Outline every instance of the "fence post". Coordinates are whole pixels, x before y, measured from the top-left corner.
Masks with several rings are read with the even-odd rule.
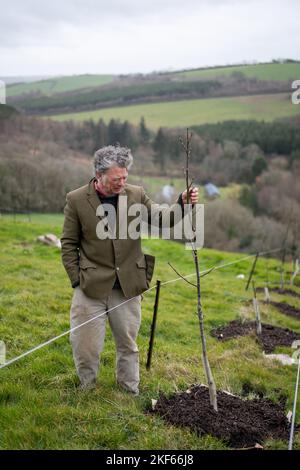
[[[154,339],[156,324],[157,315],[159,302],[159,298],[161,281],[157,279],[156,288],[156,294],[154,307],[152,323],[151,328],[149,344],[147,360],[146,367],[147,370],[150,370],[153,347]]]
[[[255,282],[253,281],[252,280],[253,290],[253,295],[254,295],[253,299],[253,303],[256,320],[256,331],[259,336],[262,334],[262,327],[261,323],[260,310],[258,300],[256,294]]]
[[[259,252],[257,252],[256,256],[253,263],[252,267],[247,283],[245,290],[247,291],[252,277],[256,266],[257,261],[259,256]]]

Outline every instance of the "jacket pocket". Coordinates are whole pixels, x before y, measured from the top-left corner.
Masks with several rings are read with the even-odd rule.
[[[97,268],[96,264],[93,263],[88,260],[84,259],[80,259],[79,261],[79,265],[80,269],[85,269],[92,268],[96,269]]]
[[[155,263],[155,257],[151,255],[146,254],[145,256],[146,266],[146,275],[148,283],[150,284],[151,281],[153,276]]]
[[[80,286],[83,291],[85,291],[89,286],[94,285],[97,279],[97,271],[98,273],[97,267],[95,264],[86,259],[80,259],[79,262],[79,272]]]
[[[153,276],[155,261],[155,257],[147,254],[143,256],[143,257],[136,261],[137,266],[141,269],[145,269],[146,279],[148,285],[149,285]]]
[[[145,268],[145,270],[147,266],[146,264],[146,260],[144,255],[142,258],[141,258],[137,261],[136,262],[137,266],[140,268]]]

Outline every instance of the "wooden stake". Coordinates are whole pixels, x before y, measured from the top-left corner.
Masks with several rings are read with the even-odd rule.
[[[295,261],[294,266],[294,272],[291,278],[290,283],[292,286],[294,283],[294,281],[296,277],[299,272],[299,261],[298,257]]]
[[[245,290],[247,291],[251,280],[256,266],[257,261],[259,256],[259,252],[257,252],[256,256],[253,263],[252,267],[247,283]]]
[[[290,431],[288,450],[292,450],[293,446],[294,436],[295,420],[296,416],[297,400],[298,392],[299,381],[300,371],[300,357],[298,357],[298,364],[296,380],[295,390],[293,408],[292,417],[292,421]]]
[[[270,303],[270,299],[271,300],[268,286],[266,286],[264,287],[265,297],[265,301],[268,303]]]
[[[156,294],[154,307],[152,323],[151,328],[149,344],[147,360],[146,367],[147,370],[150,370],[151,364],[152,355],[153,347],[155,332],[157,315],[159,302],[159,298],[161,281],[157,279],[156,288]]]
[[[265,301],[268,303],[270,303],[271,300],[269,290],[269,259],[267,256],[266,261],[266,286],[264,287],[265,297]]]
[[[256,295],[255,281],[252,282],[254,296],[253,299],[253,303],[256,319],[256,331],[259,336],[262,334],[262,330],[259,305]]]
[[[284,266],[286,254],[286,250],[284,247],[283,252],[281,263],[280,281],[280,290],[283,291],[284,289],[284,281],[285,275]]]

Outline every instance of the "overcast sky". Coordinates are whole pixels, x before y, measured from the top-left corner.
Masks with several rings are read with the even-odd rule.
[[[0,76],[41,75],[58,75],[90,73],[129,73],[188,68],[210,65],[239,63],[245,61],[269,61],[275,58],[299,58],[300,0],[112,0],[49,0],[0,0]]]

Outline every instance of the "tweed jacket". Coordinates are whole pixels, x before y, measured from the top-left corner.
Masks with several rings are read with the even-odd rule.
[[[104,299],[110,294],[117,276],[124,295],[128,298],[141,294],[149,287],[153,274],[155,259],[152,255],[144,255],[141,249],[141,238],[133,239],[129,237],[124,239],[119,237],[115,238],[98,239],[97,230],[97,225],[103,218],[99,213],[100,201],[94,187],[94,178],[88,184],[67,194],[64,212],[65,216],[61,240],[62,250],[62,261],[72,285],[79,284],[84,293],[91,298]],[[125,199],[129,208],[136,203],[143,204],[148,212],[158,210],[162,207],[150,200],[142,187],[126,184],[118,199],[118,213]],[[167,209],[170,213],[171,227],[176,221],[172,209],[175,205]],[[117,234],[121,223],[117,217],[116,223]],[[128,216],[127,225],[135,218]]]

